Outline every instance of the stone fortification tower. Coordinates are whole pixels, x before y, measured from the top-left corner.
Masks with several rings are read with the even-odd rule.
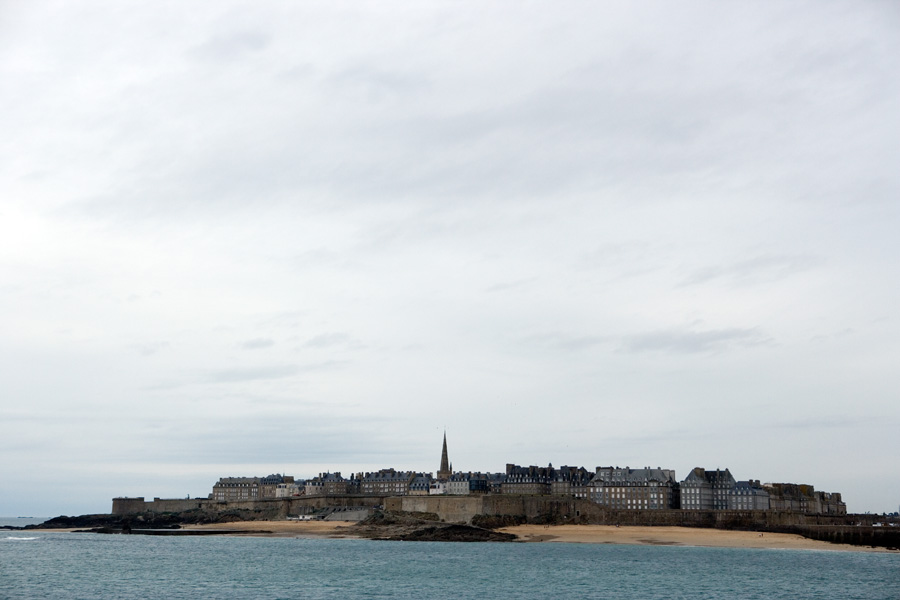
[[[442,453],[440,467],[437,473],[437,480],[448,480],[452,473],[452,468],[449,462],[448,456],[446,436],[446,432],[444,432]]]

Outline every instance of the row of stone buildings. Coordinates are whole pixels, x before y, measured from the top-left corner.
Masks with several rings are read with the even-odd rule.
[[[592,472],[583,467],[523,466],[507,463],[505,473],[454,472],[449,461],[445,433],[437,478],[430,473],[384,469],[374,472],[356,473],[345,479],[340,472],[324,473],[305,481],[278,474],[257,478],[250,477],[222,478],[214,486],[209,498],[221,501],[234,501],[297,496],[326,496],[361,495],[374,496],[503,494],[564,496],[585,499],[614,509],[649,510],[676,509],[697,510],[784,510],[814,514],[847,514],[840,494],[816,491],[810,484],[762,483],[758,480],[736,481],[729,470],[694,468],[683,481],[677,481],[674,470],[661,468],[597,467]]]
[[[218,501],[245,501],[293,495],[285,492],[294,482],[294,478],[290,476],[283,476],[279,474],[275,474],[262,477],[222,477],[214,486],[209,498]]]
[[[385,469],[343,477],[340,472],[324,473],[307,480],[297,480],[288,476],[222,478],[213,487],[211,500],[232,501],[298,496],[326,496],[359,495],[374,496],[504,494],[565,496],[586,499],[614,509],[656,510],[665,509],[708,510],[785,510],[814,514],[847,514],[840,494],[816,491],[812,485],[784,483],[762,483],[758,480],[736,481],[729,470],[694,468],[683,481],[677,481],[674,470],[661,468],[597,467],[593,472],[581,467],[543,467],[508,464],[505,473],[452,472],[445,478],[434,478],[431,473]]]

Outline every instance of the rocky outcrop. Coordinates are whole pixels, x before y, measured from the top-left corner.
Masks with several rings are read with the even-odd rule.
[[[423,515],[430,518],[423,518],[422,512],[417,515],[401,514],[377,511],[373,516],[354,526],[355,532],[360,536],[375,540],[408,541],[476,542],[510,542],[515,540],[516,536],[470,525],[450,523],[442,523],[436,519],[436,515]]]
[[[234,510],[225,512],[215,513],[199,510],[165,513],[148,512],[128,515],[102,514],[74,516],[59,516],[37,525],[28,525],[24,529],[92,529],[102,528],[110,530],[137,529],[173,529],[185,524],[218,524],[236,522],[262,520],[257,512],[253,511]]]

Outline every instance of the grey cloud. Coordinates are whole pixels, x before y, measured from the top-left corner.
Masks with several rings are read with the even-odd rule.
[[[294,82],[307,80],[316,74],[316,69],[312,64],[306,63],[292,65],[284,69],[279,73],[279,77],[285,80]]]
[[[787,429],[832,429],[851,428],[863,425],[877,424],[884,425],[883,420],[873,417],[847,416],[835,417],[812,417],[772,423],[774,426]]]
[[[598,75],[588,79],[581,73],[572,75],[572,79],[581,78],[576,85],[542,89],[515,103],[449,115],[430,114],[384,125],[385,132],[375,134],[401,136],[424,153],[443,156],[443,160],[420,163],[417,169],[386,173],[394,182],[384,182],[396,193],[425,191],[426,185],[431,193],[462,195],[502,190],[510,199],[519,193],[544,194],[599,185],[612,185],[639,176],[657,180],[695,170],[707,170],[735,152],[729,141],[716,133],[716,119],[724,119],[726,115],[715,115],[715,110],[741,111],[733,98],[723,98],[721,92],[683,92],[675,84],[648,92],[637,85],[630,89],[610,89],[606,79]]]
[[[529,91],[516,98],[449,104],[443,94],[454,92],[428,83],[426,76],[407,67],[387,68],[360,61],[325,77],[335,87],[362,90],[366,94],[397,96],[397,107],[386,114],[339,110],[320,88],[303,89],[319,109],[316,123],[293,112],[291,103],[270,108],[291,126],[280,132],[261,132],[258,139],[238,127],[229,138],[235,143],[212,144],[206,153],[184,157],[162,181],[151,179],[97,200],[100,214],[121,210],[121,199],[131,197],[129,210],[146,211],[145,205],[161,206],[160,216],[196,204],[215,204],[217,210],[240,205],[249,197],[277,203],[284,193],[307,204],[317,203],[318,191],[328,194],[330,210],[354,205],[363,197],[366,203],[411,201],[438,204],[449,196],[468,203],[489,195],[494,203],[514,202],[520,195],[536,196],[589,190],[601,199],[600,191],[626,183],[633,188],[646,186],[656,192],[647,182],[683,177],[689,173],[728,173],[742,160],[745,173],[762,170],[773,161],[766,140],[751,139],[736,145],[730,130],[723,132],[725,123],[767,123],[777,99],[760,95],[758,80],[727,77],[688,85],[670,71],[673,65],[663,50],[651,48],[612,62],[590,54],[550,80],[534,79]],[[263,49],[268,39],[259,32],[215,36],[201,47],[215,56]],[[217,131],[222,127],[199,114],[199,127]],[[153,189],[152,198],[137,198],[134,189]],[[803,97],[809,90],[791,88],[791,95]],[[705,67],[703,59],[692,55],[697,70]],[[302,141],[312,138],[322,140],[313,146]],[[650,194],[632,194],[633,201]],[[436,69],[446,68],[439,57]]]
[[[230,383],[248,381],[282,379],[302,374],[332,370],[346,365],[348,361],[323,361],[323,362],[300,365],[282,365],[266,367],[231,368],[208,372],[202,378],[205,382],[214,383]]]
[[[188,455],[199,461],[226,465],[238,463],[271,463],[273,471],[283,471],[299,458],[304,462],[317,462],[325,469],[336,463],[349,462],[364,464],[383,456],[387,457],[396,451],[396,446],[384,444],[379,438],[378,425],[393,420],[388,417],[368,414],[362,417],[342,416],[339,422],[327,414],[305,411],[304,404],[300,403],[274,411],[272,407],[261,407],[260,412],[241,418],[241,436],[247,439],[277,439],[290,441],[294,458],[289,460],[284,456],[273,458],[273,453],[262,444],[235,444],[233,435],[234,419],[228,416],[207,418],[201,423],[192,422],[187,424],[179,420],[157,420],[147,423],[139,434],[151,441],[158,441],[159,452],[154,454],[152,460],[176,459]],[[310,474],[296,473],[301,476]]]
[[[853,328],[843,328],[845,329],[825,334],[818,334],[811,337],[810,342],[816,343],[827,342],[841,339],[855,334],[856,330]]]
[[[308,315],[305,311],[286,311],[279,313],[264,316],[258,320],[258,327],[263,328],[270,328],[282,331],[287,330],[293,330],[300,327],[302,319]]]
[[[178,380],[160,383],[143,388],[153,391],[169,390],[187,386],[202,384],[225,384],[285,379],[304,374],[335,370],[346,366],[349,361],[338,361],[334,360],[300,365],[288,364],[268,366],[248,367],[237,367],[188,373]]]
[[[256,338],[254,339],[246,340],[240,344],[240,348],[247,350],[251,350],[267,348],[274,346],[274,340],[267,338]]]
[[[286,260],[291,268],[300,269],[305,269],[313,267],[325,268],[326,267],[337,269],[345,268],[350,266],[350,262],[346,256],[340,253],[322,248],[308,250]]]
[[[485,289],[485,292],[489,293],[493,293],[515,291],[526,289],[536,282],[538,278],[534,277],[522,279],[513,281],[498,283],[490,286]]]
[[[525,342],[570,352],[580,351],[599,346],[608,345],[617,347],[619,351],[631,353],[650,352],[662,352],[691,354],[720,351],[732,347],[748,347],[767,343],[771,341],[757,329],[746,329],[733,328],[727,329],[701,331],[667,330],[624,336],[602,335],[574,335],[557,332],[534,335],[526,338]]]
[[[131,347],[143,356],[151,356],[162,350],[166,349],[171,345],[166,341],[159,341],[155,342],[150,342],[131,345]]]
[[[581,257],[581,263],[588,268],[592,268],[626,263],[630,264],[645,259],[650,252],[651,245],[643,241],[625,241],[627,242],[609,243],[601,244]]]
[[[260,380],[280,379],[290,377],[298,374],[302,371],[298,365],[277,365],[279,366],[261,367],[233,368],[212,371],[202,376],[202,379],[208,382],[219,383],[229,383]]]
[[[621,347],[623,351],[636,353],[643,352],[661,352],[691,354],[721,351],[731,347],[749,347],[767,343],[771,340],[765,336],[757,329],[746,329],[733,328],[727,329],[700,331],[689,331],[669,330],[624,337],[621,341]]]
[[[529,344],[536,344],[542,346],[549,347],[566,351],[577,351],[587,349],[596,346],[609,343],[613,339],[607,336],[578,336],[557,332],[547,333],[534,335],[527,337],[524,341]]]
[[[681,283],[682,286],[694,285],[716,280],[725,280],[739,283],[775,280],[812,269],[824,263],[822,258],[811,256],[799,256],[761,256],[727,265],[714,265],[697,270]]]
[[[87,15],[68,4],[24,3],[9,15],[1,64],[7,137],[0,163],[9,198],[2,203],[2,315],[0,387],[32,421],[15,421],[16,436],[35,430],[46,460],[29,451],[7,465],[24,475],[1,480],[20,490],[46,465],[67,461],[94,470],[144,419],[172,413],[180,418],[143,429],[130,459],[151,462],[150,447],[189,467],[196,456],[220,465],[285,461],[283,444],[234,445],[234,439],[278,439],[324,466],[350,451],[349,463],[410,446],[430,420],[470,436],[471,456],[490,469],[540,449],[571,447],[577,461],[616,450],[588,427],[572,436],[565,414],[594,414],[593,427],[636,410],[655,418],[620,434],[644,437],[625,456],[692,456],[710,447],[693,427],[670,443],[685,415],[720,406],[721,389],[737,389],[742,409],[725,414],[720,432],[757,424],[759,470],[784,463],[777,442],[790,433],[808,436],[804,460],[811,480],[854,472],[857,464],[882,473],[897,450],[895,436],[842,447],[841,413],[876,415],[896,428],[895,319],[871,323],[897,307],[897,206],[898,42],[893,9],[882,3],[698,8],[660,4],[641,10],[583,2],[562,8],[486,3],[466,12],[383,6],[284,3],[275,11],[252,11],[229,3],[199,9],[187,21],[164,5]],[[512,423],[487,443],[463,423],[467,409],[448,415],[432,410],[449,402],[483,408]],[[870,509],[900,495],[876,476],[856,473]],[[147,468],[143,490],[157,495],[172,473]],[[66,430],[92,431],[91,454],[75,448]],[[784,426],[758,427],[776,397]],[[728,366],[709,378],[707,358],[726,354]],[[124,302],[153,288],[166,292],[157,302]],[[550,396],[560,408],[535,421]],[[434,401],[422,406],[422,390],[434,390]],[[118,484],[106,475],[88,486]],[[353,335],[366,335],[367,354]]]
[[[376,102],[392,96],[403,95],[404,100],[418,91],[429,88],[429,82],[427,76],[423,73],[407,73],[382,69],[374,65],[358,64],[343,69],[329,76],[326,80],[341,92],[350,91],[362,93],[367,101]]]
[[[248,53],[257,52],[266,48],[271,41],[269,35],[259,32],[246,31],[226,34],[219,34],[212,37],[202,44],[191,49],[188,55],[206,60],[225,61],[232,61]]]
[[[350,336],[344,333],[328,333],[315,336],[306,341],[303,345],[303,347],[312,348],[325,348],[349,343],[351,339]]]

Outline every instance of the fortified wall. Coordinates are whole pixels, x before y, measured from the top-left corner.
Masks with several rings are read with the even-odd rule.
[[[552,496],[498,494],[471,496],[398,496],[392,497],[353,495],[315,496],[227,502],[207,499],[175,499],[113,498],[111,514],[124,516],[145,513],[177,513],[199,511],[212,515],[239,513],[241,518],[260,519],[284,519],[289,516],[310,514],[326,509],[376,508],[382,505],[388,512],[433,513],[446,522],[471,523],[476,515],[520,518],[532,523],[577,523],[611,525],[677,526],[733,529],[786,529],[799,526],[872,526],[878,515],[810,515],[798,512],[769,510],[726,511],[722,510],[616,510],[582,499]]]
[[[662,510],[615,510],[584,499],[530,495],[500,495],[476,496],[403,496],[386,498],[383,505],[387,511],[433,513],[444,521],[471,523],[476,515],[520,517],[534,523],[560,523],[564,522],[605,525],[676,526],[733,529],[774,529],[813,525],[825,526],[872,525],[872,519],[867,515],[809,515],[797,512],[765,510],[686,510],[682,509]]]
[[[387,511],[436,514],[443,522],[471,523],[476,516],[487,518],[496,517],[499,524],[505,521],[557,524],[562,523],[649,526],[676,526],[785,532],[833,542],[900,548],[900,532],[893,527],[875,526],[879,515],[814,515],[784,510],[717,511],[711,510],[614,510],[583,499],[547,496],[506,494],[477,496],[410,496],[388,497],[351,495],[298,497],[232,502],[217,501],[206,499],[154,499],[148,502],[142,497],[113,499],[112,514],[122,516],[156,513],[204,513],[210,516],[232,516],[240,520],[284,519],[294,515],[308,515],[328,509],[336,511],[325,518],[344,520],[356,520],[364,518],[371,508],[383,506]],[[481,522],[486,527],[496,526]]]
[[[145,513],[175,513],[197,511],[213,514],[233,512],[251,513],[258,519],[283,519],[288,516],[309,514],[325,508],[357,508],[361,507],[372,508],[383,505],[385,498],[376,496],[346,495],[344,496],[303,496],[297,497],[227,502],[208,499],[165,499],[155,498],[151,501],[146,501],[143,497],[117,498],[112,499],[112,514],[124,516]]]

